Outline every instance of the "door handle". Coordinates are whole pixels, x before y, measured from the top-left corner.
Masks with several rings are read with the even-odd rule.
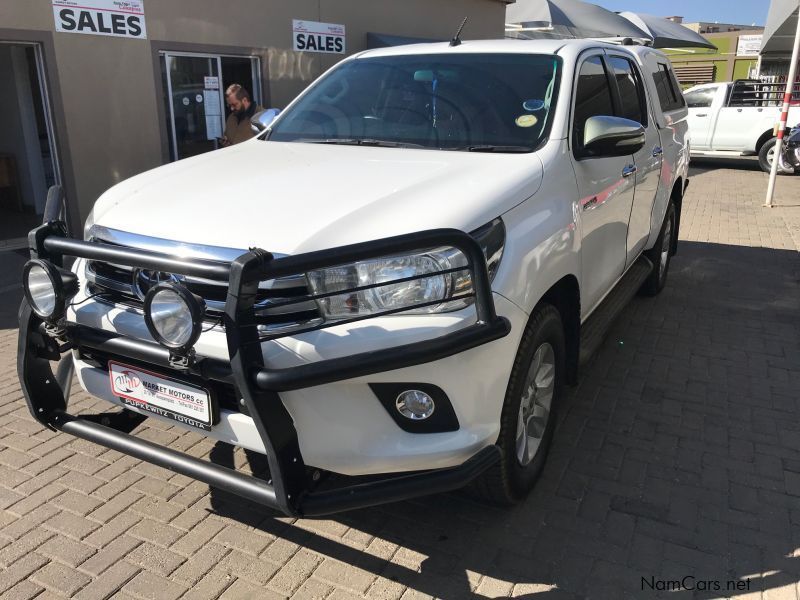
[[[663,154],[663,148],[657,146],[652,150],[652,155],[653,157],[657,157]]]
[[[638,169],[635,165],[627,165],[622,171],[622,175],[625,179],[626,178],[636,173]]]
[[[707,113],[702,113],[704,114],[697,114],[694,116],[699,117],[706,117],[708,116]]]

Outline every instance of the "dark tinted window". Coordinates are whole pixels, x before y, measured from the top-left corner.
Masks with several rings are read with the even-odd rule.
[[[666,69],[668,75],[668,79],[671,86],[672,91],[677,100],[677,104],[676,108],[682,108],[686,106],[686,104],[682,93],[682,89],[673,69],[665,65],[662,66]]]
[[[640,80],[630,61],[621,57],[609,57],[609,66],[613,71],[618,86],[621,104],[618,116],[636,121],[644,125],[647,124],[644,94]]]
[[[573,127],[573,138],[575,149],[580,150],[583,144],[585,124],[588,118],[593,116],[614,115],[611,91],[606,73],[601,58],[597,56],[590,58],[583,62],[578,78]]]
[[[653,75],[657,90],[662,112],[667,112],[684,107],[685,103],[678,84],[671,70],[665,63],[658,63],[658,70]]]
[[[689,108],[701,108],[710,107],[718,88],[707,88],[705,89],[696,90],[685,94],[685,99]]]

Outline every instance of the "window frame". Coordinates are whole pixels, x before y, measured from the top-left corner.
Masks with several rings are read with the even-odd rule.
[[[609,116],[621,117],[621,103],[619,90],[616,78],[611,71],[611,66],[608,59],[611,57],[624,58],[632,65],[634,76],[641,92],[640,100],[644,105],[641,110],[647,121],[641,125],[647,130],[651,121],[647,99],[647,91],[643,73],[636,61],[629,56],[621,53],[607,50],[603,48],[590,48],[580,54],[576,63],[574,74],[573,88],[568,126],[569,133],[568,140],[573,157],[577,162],[590,159],[607,158],[581,154],[582,144],[579,144],[576,138],[575,123],[575,111],[577,106],[578,86],[581,71],[585,62],[596,57],[599,57],[604,70],[611,97],[612,105],[614,114]]]

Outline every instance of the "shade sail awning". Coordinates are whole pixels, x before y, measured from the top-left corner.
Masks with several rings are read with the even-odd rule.
[[[762,41],[761,54],[787,54],[791,53],[797,25],[799,0],[772,0]]]
[[[506,23],[517,28],[527,29],[532,28],[547,28],[576,37],[625,37],[649,39],[646,33],[628,20],[599,6],[577,0],[519,0],[506,8]],[[515,29],[507,26],[507,31]]]
[[[651,15],[624,11],[619,14],[644,31],[653,42],[653,48],[673,48],[696,47],[716,49],[714,45],[699,34],[678,23],[659,17]]]

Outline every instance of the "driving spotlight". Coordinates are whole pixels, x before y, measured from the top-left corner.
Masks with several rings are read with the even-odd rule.
[[[160,283],[152,288],[147,294],[144,305],[144,314],[147,327],[152,336],[161,344],[179,353],[186,353],[196,342],[200,335],[206,306],[204,300],[191,292],[183,285],[172,283]]]
[[[64,315],[67,303],[77,294],[80,286],[77,276],[71,271],[58,267],[44,260],[35,259],[27,262],[23,268],[23,285],[25,297],[35,314],[44,320],[56,321]]]

